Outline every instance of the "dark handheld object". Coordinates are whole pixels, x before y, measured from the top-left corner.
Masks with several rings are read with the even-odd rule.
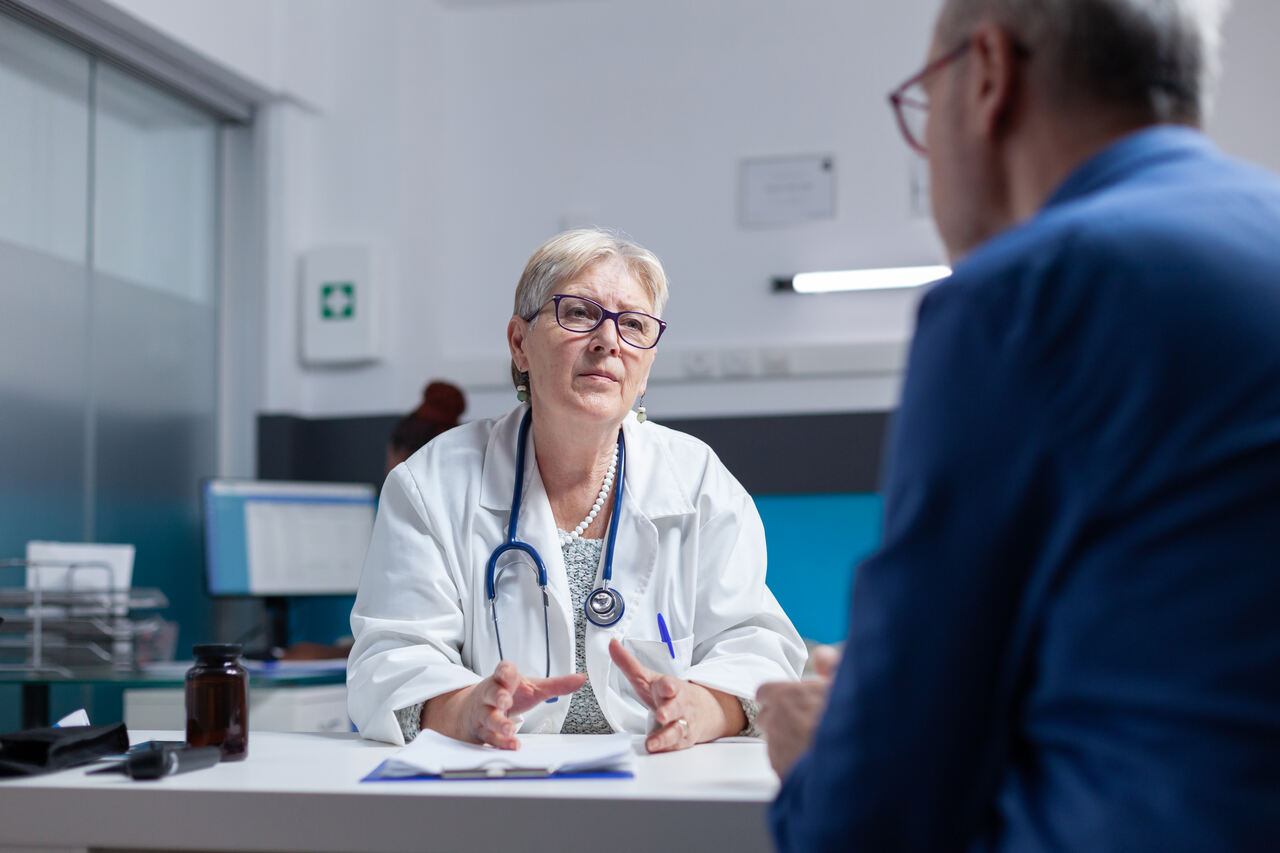
[[[141,749],[131,750],[124,761],[92,771],[94,773],[120,772],[136,780],[151,780],[212,766],[221,760],[221,748],[217,746],[188,747],[180,743],[147,742]]]
[[[124,773],[134,779],[155,779],[163,776],[186,772],[212,766],[220,761],[222,750],[219,746],[184,747],[166,748],[144,751],[126,759],[124,763]]]

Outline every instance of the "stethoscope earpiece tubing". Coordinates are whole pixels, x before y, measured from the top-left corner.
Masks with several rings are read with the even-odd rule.
[[[609,523],[609,532],[602,578],[604,586],[607,588],[612,578],[612,566],[617,530],[623,504],[626,462],[625,441],[623,434],[620,429],[618,439],[618,459],[617,466],[615,500]]]
[[[624,435],[620,430],[618,440],[618,468],[617,466],[615,501],[609,524],[608,540],[605,546],[605,554],[601,585],[589,592],[584,600],[583,607],[587,620],[598,627],[607,628],[618,622],[625,611],[625,603],[620,593],[611,588],[613,556],[617,537],[617,530],[623,504],[626,460]],[[608,596],[609,606],[604,609],[597,611],[593,605],[593,601]]]
[[[544,633],[546,641],[546,675],[550,675],[549,601],[547,593],[548,578],[544,562],[533,546],[516,538],[519,513],[522,500],[527,438],[532,418],[531,408],[525,412],[518,431],[515,480],[506,540],[492,552],[486,565],[485,583],[486,595],[490,605],[499,657],[504,658],[497,611],[496,588],[497,563],[501,556],[509,551],[519,551],[527,554],[533,560],[541,593],[544,615]],[[588,593],[583,606],[588,621],[600,627],[608,627],[616,623],[625,611],[625,604],[620,593],[610,587],[614,552],[624,493],[626,459],[624,434],[620,428],[618,438],[618,460],[614,508],[611,514],[602,575],[602,585]],[[599,615],[592,611],[591,600],[602,594],[610,596],[610,606]]]

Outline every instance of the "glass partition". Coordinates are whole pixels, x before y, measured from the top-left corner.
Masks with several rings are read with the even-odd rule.
[[[0,16],[0,116],[4,116],[0,142],[0,557],[22,557],[27,539],[80,539],[85,533],[86,410],[89,390],[87,347],[89,316],[87,257],[90,59],[79,51]]]
[[[160,587],[170,599],[170,612],[181,618],[177,648],[185,653],[193,642],[210,641],[211,608],[201,587],[198,482],[216,473],[216,285],[218,124],[211,116],[110,66],[98,64],[95,94],[92,371],[96,442],[93,513],[95,536],[99,541],[121,541],[136,544],[135,585]]]
[[[121,542],[136,545],[133,585],[161,588],[171,603],[164,616],[179,623],[178,651],[212,638],[212,603],[203,590],[198,504],[200,480],[216,473],[219,196],[218,120],[154,86],[0,12],[0,369],[0,558],[23,556],[27,540]],[[100,705],[97,722],[119,718],[118,695],[104,698],[99,687],[94,698],[72,692],[71,703]],[[0,688],[0,731],[17,727],[13,688]],[[55,692],[52,715],[64,713]]]

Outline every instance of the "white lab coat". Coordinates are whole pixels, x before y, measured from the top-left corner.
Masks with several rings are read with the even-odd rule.
[[[766,554],[763,526],[751,498],[704,443],[690,436],[629,416],[623,426],[626,446],[625,493],[617,534],[612,585],[624,596],[625,614],[609,629],[587,624],[585,665],[603,714],[615,731],[644,733],[650,723],[649,713],[608,655],[608,641],[617,636],[645,665],[739,697],[751,698],[764,681],[798,679],[806,656],[805,645],[765,584]],[[518,427],[527,407],[523,405],[501,418],[466,424],[444,433],[391,472],[385,483],[351,621],[355,641],[347,664],[349,716],[365,737],[400,744],[404,741],[393,711],[475,683],[492,673],[500,659],[485,584],[485,566],[493,549],[504,542],[511,506]],[[536,463],[530,435],[517,537],[538,549],[548,573],[551,674],[574,672],[574,625],[565,568],[552,513]],[[525,676],[542,677],[547,667],[542,602],[533,572],[509,570],[498,577],[498,608],[503,650]],[[568,696],[525,713],[520,732],[559,732],[570,703]],[[659,635],[655,615],[662,612],[674,644],[675,661]]]

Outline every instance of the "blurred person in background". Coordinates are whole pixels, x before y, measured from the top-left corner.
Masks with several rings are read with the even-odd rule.
[[[418,407],[398,421],[389,439],[386,450],[386,471],[387,475],[397,465],[403,462],[429,441],[441,433],[458,425],[461,416],[466,408],[465,396],[458,387],[444,381],[432,381],[424,388],[422,401]]]

